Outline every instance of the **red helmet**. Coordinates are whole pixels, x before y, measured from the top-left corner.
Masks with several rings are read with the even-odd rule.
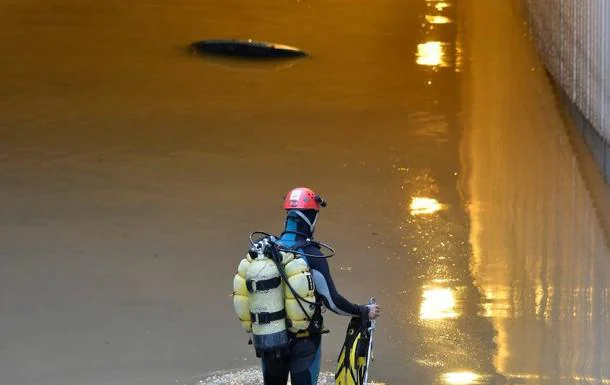
[[[320,210],[320,207],[325,207],[326,203],[321,197],[312,190],[308,188],[302,187],[292,189],[286,194],[283,205],[284,209],[312,209],[318,211]]]

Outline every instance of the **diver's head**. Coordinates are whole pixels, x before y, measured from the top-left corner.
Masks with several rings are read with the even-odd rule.
[[[301,187],[293,189],[286,194],[283,207],[287,210],[286,226],[288,226],[290,220],[292,219],[298,223],[302,223],[306,224],[305,232],[300,229],[295,230],[308,236],[313,234],[319,211],[321,207],[325,207],[326,203],[322,197],[309,188]]]

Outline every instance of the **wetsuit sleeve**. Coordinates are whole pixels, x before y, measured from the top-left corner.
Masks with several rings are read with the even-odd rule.
[[[311,269],[314,281],[316,291],[321,298],[327,308],[336,314],[348,316],[362,316],[368,312],[367,307],[351,303],[339,294],[332,279],[328,263],[325,258],[308,258],[309,265]]]

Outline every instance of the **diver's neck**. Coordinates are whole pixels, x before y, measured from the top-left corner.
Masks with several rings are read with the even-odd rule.
[[[310,219],[304,216],[301,212],[295,211],[289,213],[284,224],[284,231],[282,234],[282,238],[286,239],[290,239],[298,241],[304,241],[308,239],[313,239],[313,226],[311,226]],[[315,217],[313,222],[315,223]]]
[[[282,238],[291,238],[298,241],[304,241],[308,239],[313,239],[313,233],[310,229],[308,224],[303,221],[297,221],[296,226],[287,224],[286,225],[282,234]]]

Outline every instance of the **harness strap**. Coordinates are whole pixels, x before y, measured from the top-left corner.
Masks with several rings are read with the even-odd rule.
[[[246,287],[249,293],[253,293],[255,291],[263,291],[273,289],[279,286],[282,281],[281,277],[277,277],[264,280],[246,280]]]
[[[251,319],[252,322],[260,324],[267,324],[279,320],[286,318],[286,313],[284,309],[276,312],[266,312],[254,313],[250,313]]]

